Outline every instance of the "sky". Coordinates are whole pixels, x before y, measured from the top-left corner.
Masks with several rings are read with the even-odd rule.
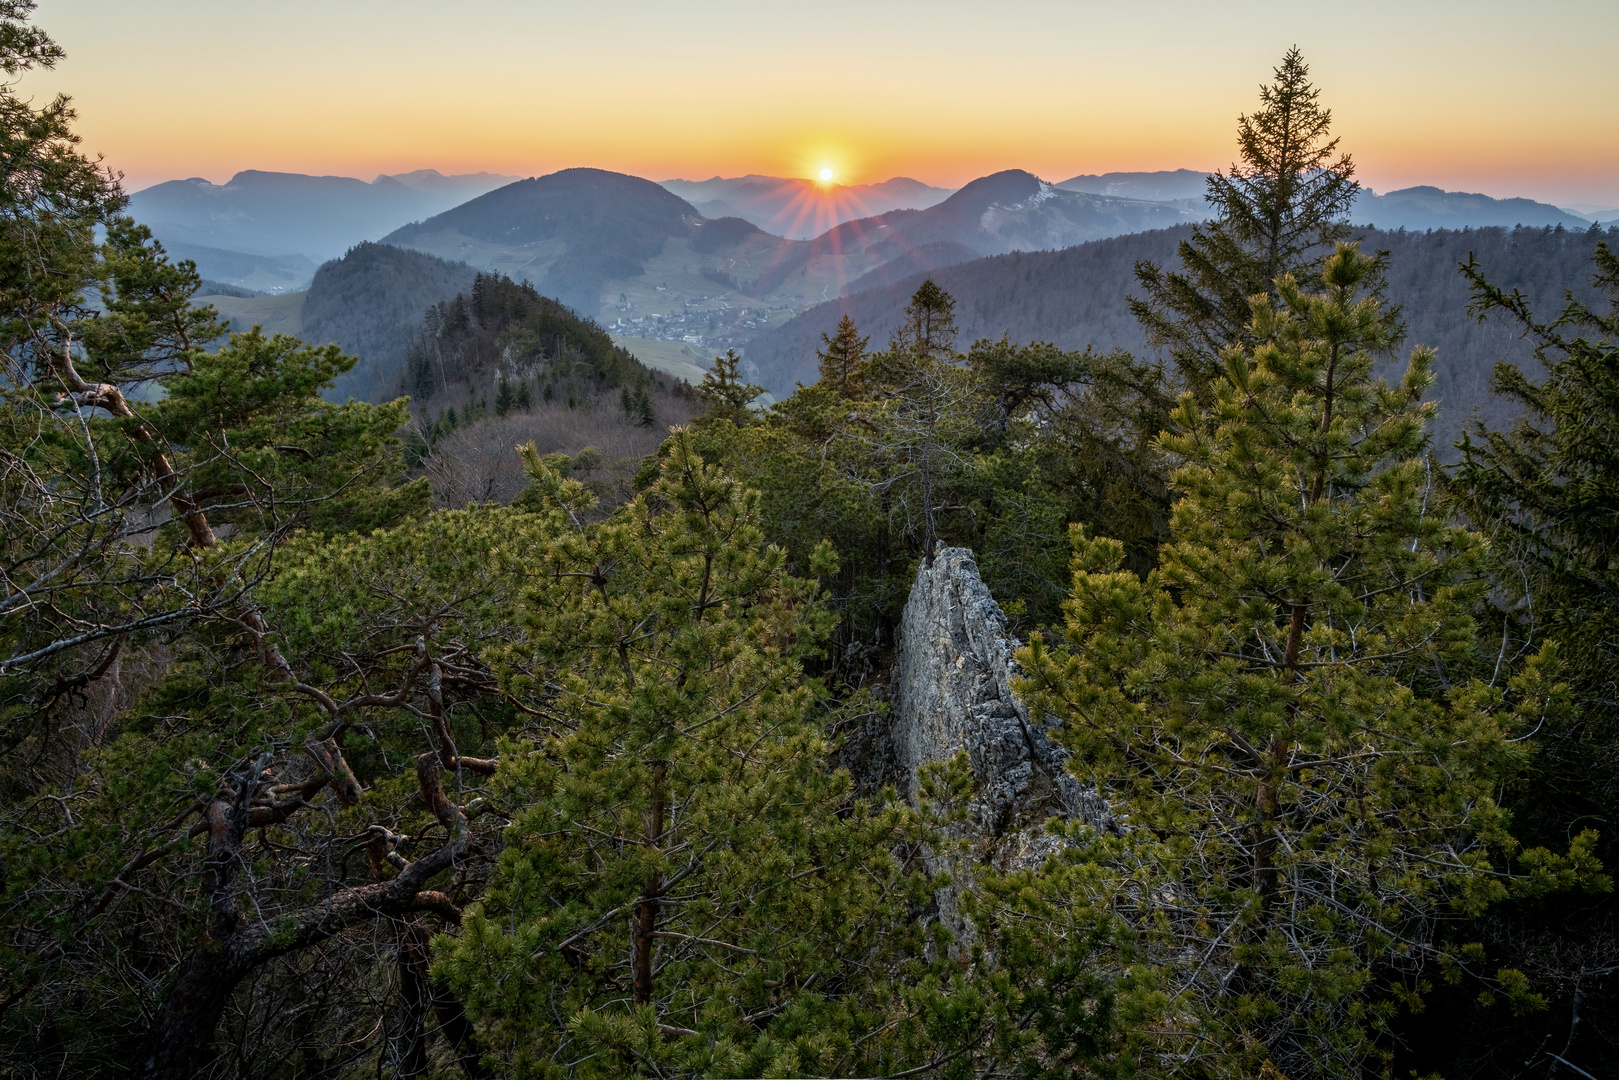
[[[85,147],[125,174],[127,190],[196,175],[221,183],[243,168],[371,177],[421,168],[529,176],[582,165],[625,171],[656,180],[756,173],[807,177],[828,166],[842,183],[868,183],[900,174],[949,188],[1002,168],[1023,168],[1054,182],[1082,173],[1227,166],[1235,153],[1235,124],[1290,44],[1301,48],[1363,182],[1380,192],[1418,184],[1574,205],[1619,206],[1619,3],[1614,0],[1360,0],[1354,3],[1037,0],[799,0],[458,0],[40,0],[35,18],[69,53],[54,71],[26,74],[20,88],[40,99],[61,91],[74,96]]]

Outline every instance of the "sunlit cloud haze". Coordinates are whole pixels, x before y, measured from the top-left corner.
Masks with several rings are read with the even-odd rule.
[[[1301,46],[1364,181],[1381,191],[1417,183],[1567,203],[1619,204],[1619,5],[1610,0],[1528,3],[1363,0],[1353,4],[1154,2],[728,2],[464,0],[460,3],[357,0],[41,0],[36,18],[69,52],[56,71],[25,76],[25,90],[74,95],[86,149],[103,153],[131,190],[166,179],[199,175],[218,182],[245,168],[362,176],[424,168],[534,175],[585,164],[661,179],[756,173],[807,177],[830,165],[841,182],[864,183],[902,174],[948,187],[1001,168],[1022,167],[1054,181],[1082,172],[1225,166],[1234,155],[1234,123],[1289,44]]]

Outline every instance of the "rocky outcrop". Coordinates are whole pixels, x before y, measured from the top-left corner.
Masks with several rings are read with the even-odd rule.
[[[1055,815],[1082,820],[1105,832],[1115,827],[1106,803],[1095,790],[1082,786],[1063,766],[1068,753],[1049,738],[1047,722],[1034,722],[1009,685],[1017,670],[1013,654],[1020,643],[1009,634],[1006,617],[982,581],[970,549],[939,549],[932,566],[920,568],[898,630],[899,655],[890,681],[892,749],[895,769],[914,802],[918,793],[917,769],[965,750],[974,778],[966,821],[959,833],[960,853],[940,859],[959,884],[939,892],[940,917],[964,948],[974,937],[971,925],[956,910],[956,890],[977,864],[1003,871],[1038,865],[1062,842],[1047,831],[1046,822]]]

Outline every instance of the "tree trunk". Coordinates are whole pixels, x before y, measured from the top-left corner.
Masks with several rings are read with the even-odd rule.
[[[648,875],[642,896],[636,906],[633,945],[633,1001],[636,1006],[651,1004],[653,994],[653,958],[659,899],[662,887],[661,873],[655,869]],[[645,822],[645,839],[649,854],[655,854],[664,829],[667,765],[661,762],[653,766],[651,799]]]
[[[228,942],[217,947],[198,951],[187,962],[176,985],[165,998],[150,1028],[144,1048],[137,1058],[133,1074],[143,1080],[188,1080],[199,1072],[212,1054],[212,1041],[227,1000],[244,973],[232,955]]]
[[[434,1010],[440,1032],[454,1050],[459,1064],[469,1080],[493,1080],[495,1074],[482,1063],[481,1054],[476,1044],[474,1028],[461,1003],[447,988],[435,983],[430,985]]]
[[[1254,883],[1262,915],[1268,910],[1275,893],[1276,874],[1274,866],[1274,853],[1276,845],[1275,822],[1279,812],[1280,787],[1285,779],[1290,733],[1278,732],[1272,735],[1256,799],[1257,820],[1254,853]],[[1307,610],[1302,604],[1291,607],[1288,635],[1284,651],[1283,668],[1289,683],[1296,682]]]
[[[394,920],[398,944],[397,959],[399,986],[390,1019],[385,1055],[394,1078],[414,1078],[424,1075],[428,1069],[426,1023],[430,998],[426,932],[418,916],[411,915]]]

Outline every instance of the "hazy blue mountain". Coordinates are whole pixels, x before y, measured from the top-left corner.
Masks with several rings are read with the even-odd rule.
[[[665,180],[662,186],[691,203],[707,217],[740,216],[768,233],[792,239],[811,239],[844,222],[880,215],[896,209],[925,209],[951,196],[952,189],[934,187],[901,176],[877,184],[857,185],[823,184],[812,180],[753,175],[737,178],[715,177],[705,181]]]
[[[1058,249],[1104,237],[1167,227],[1194,219],[1188,211],[1169,203],[1129,200],[1062,190],[1023,170],[1008,170],[974,180],[937,205],[920,211],[898,210],[876,217],[846,223],[812,240],[808,247],[791,253],[765,277],[766,284],[788,280],[799,266],[837,254],[860,254],[873,264],[867,273],[898,258],[927,259],[925,251],[960,254],[962,248],[982,256],[1009,252]],[[962,261],[950,255],[937,266]]]
[[[595,316],[602,284],[610,279],[639,276],[672,236],[689,240],[702,230],[703,216],[687,202],[652,181],[604,170],[576,168],[507,185],[428,219],[390,232],[384,241],[429,252],[440,257],[507,272],[516,280],[531,279],[539,290]]]
[[[402,224],[438,213],[508,180],[486,173],[468,177],[444,177],[429,169],[404,175],[404,180],[382,175],[370,183],[350,177],[320,176],[247,170],[219,186],[201,178],[169,181],[132,194],[129,213],[167,244],[180,243],[265,256],[302,255],[315,261],[338,256],[358,242],[377,239]]]
[[[1209,173],[1186,169],[1145,172],[1117,172],[1079,175],[1060,182],[1055,186],[1066,190],[1124,198],[1152,201],[1175,202],[1187,200],[1201,205],[1206,193]]]
[[[193,244],[160,237],[168,254],[175,260],[188,259],[196,263],[199,274],[204,278],[224,284],[263,293],[281,293],[298,291],[308,286],[316,268],[316,262],[301,254],[274,256],[256,255]]]
[[[1378,195],[1368,191],[1361,193],[1352,212],[1355,219],[1385,229],[1448,229],[1515,226],[1585,228],[1591,220],[1574,215],[1548,204],[1524,198],[1497,199],[1483,194],[1445,191],[1433,186],[1417,186]]]
[[[893,263],[883,279],[1006,251],[1062,248],[1095,238],[1171,225],[1193,219],[1185,210],[1168,204],[1065,191],[1017,169],[977,180],[935,205],[919,210],[901,209],[844,223],[809,240],[789,240],[770,234],[742,216],[705,217],[699,208],[664,187],[633,176],[592,169],[571,169],[507,186],[385,236],[384,241],[533,282],[540,293],[560,299],[630,340],[679,342],[701,350],[725,345],[775,324],[807,303],[831,298],[865,275]]]
[[[1190,233],[1185,227],[1108,238],[1057,251],[1020,252],[974,260],[889,281],[873,274],[875,285],[815,307],[747,343],[745,356],[758,370],[757,380],[778,396],[816,378],[816,346],[846,312],[876,347],[888,340],[915,288],[929,276],[954,296],[962,346],[976,338],[1009,335],[1015,341],[1045,340],[1067,348],[1123,349],[1148,355],[1143,334],[1128,310],[1127,297],[1138,290],[1133,267],[1142,259],[1173,265],[1177,244]],[[1442,405],[1434,445],[1446,454],[1475,407],[1496,423],[1510,419],[1488,393],[1489,374],[1498,359],[1531,365],[1530,348],[1512,328],[1495,321],[1480,325],[1466,314],[1469,293],[1455,266],[1474,251],[1489,277],[1507,289],[1522,289],[1538,312],[1557,310],[1567,289],[1591,301],[1589,256],[1598,238],[1619,244],[1619,229],[1606,231],[1488,227],[1463,231],[1368,230],[1363,245],[1390,251],[1390,297],[1403,305],[1410,332],[1405,346],[1428,343],[1438,350],[1434,396]]]
[[[688,376],[699,370],[691,362],[784,319],[811,300],[830,297],[882,260],[862,251],[809,260],[810,243],[773,236],[740,217],[705,218],[694,206],[656,183],[624,174],[582,167],[514,183],[421,222],[393,231],[384,241],[533,283],[539,293],[559,300],[612,331],[621,345],[652,363]]]
[[[1601,224],[1619,222],[1619,208],[1607,203],[1576,202],[1560,207],[1565,213]]]
[[[472,174],[445,175],[434,169],[420,169],[408,173],[379,175],[377,180],[390,179],[398,182],[413,190],[434,197],[444,204],[441,208],[454,206],[521,179],[521,177],[496,174],[485,171]]]
[[[1582,214],[1525,198],[1499,199],[1480,194],[1447,191],[1431,186],[1420,186],[1379,194],[1365,189],[1357,201],[1353,213],[1355,220],[1390,229],[1464,228],[1562,225],[1570,229],[1600,219],[1602,215]],[[1127,198],[1171,202],[1207,216],[1204,201],[1209,173],[1182,169],[1171,171],[1135,173],[1121,172],[1073,177],[1056,185],[1062,189]]]

